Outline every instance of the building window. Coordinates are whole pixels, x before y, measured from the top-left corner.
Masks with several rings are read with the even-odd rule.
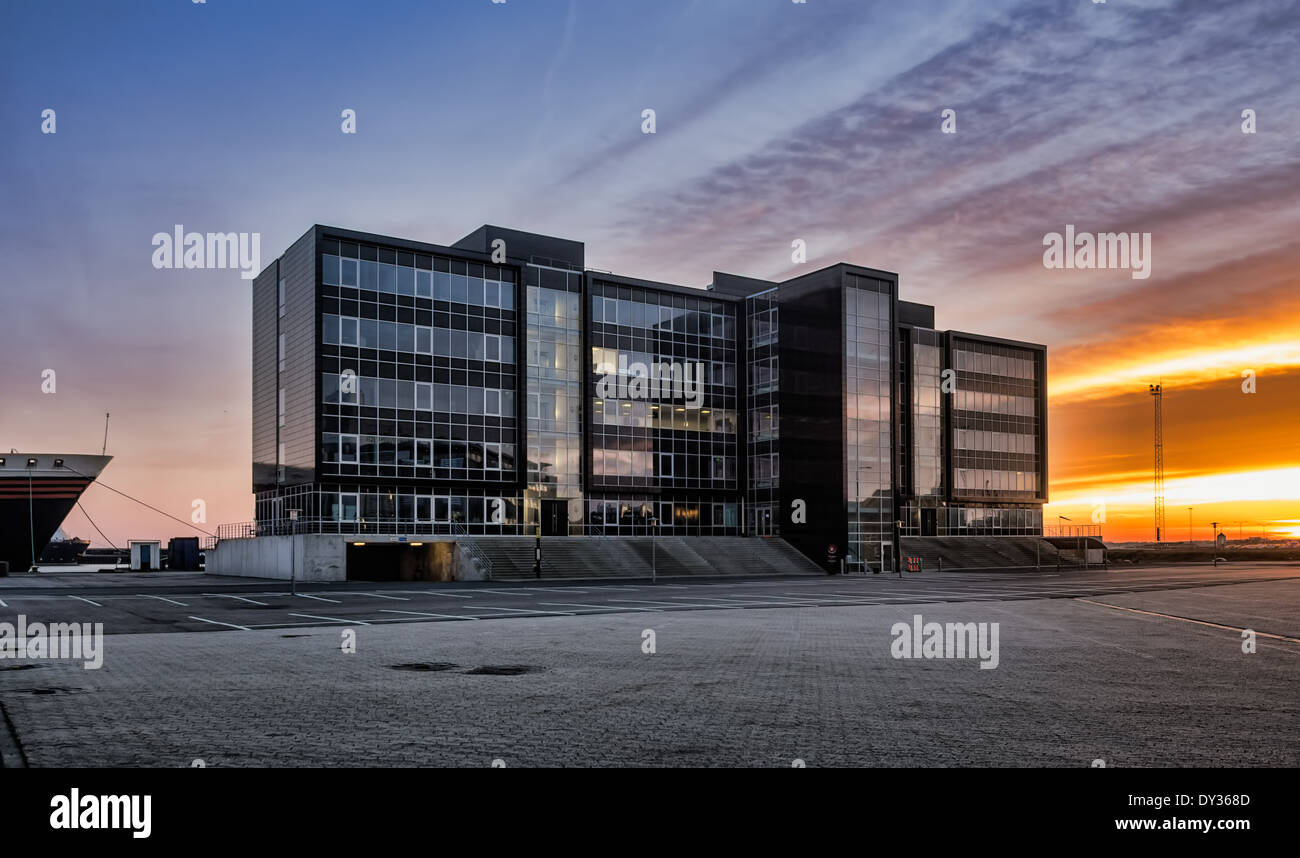
[[[278,282],[278,316],[283,317],[286,312],[286,286],[285,281],[282,277]]]
[[[286,346],[285,333],[278,334],[278,353],[279,371],[282,372],[286,370]]]
[[[341,493],[339,496],[339,501],[333,512],[333,518],[338,521],[349,522],[355,522],[358,517],[358,510],[359,506],[357,493]]]
[[[340,434],[339,458],[339,462],[346,464],[354,464],[358,463],[358,436],[353,434]]]
[[[278,390],[278,402],[277,406],[278,422],[278,426],[284,427],[286,422],[285,405],[285,391],[283,387]]]

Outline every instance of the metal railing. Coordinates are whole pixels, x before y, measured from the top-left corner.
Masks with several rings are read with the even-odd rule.
[[[257,522],[248,522],[220,525],[217,530],[217,540],[249,538],[280,535],[325,534],[352,536],[383,535],[470,535],[459,522],[433,522],[404,519],[360,520],[338,520],[331,518],[303,517],[298,519],[279,519]]]
[[[1087,525],[1065,525],[1043,526],[1043,536],[1049,538],[1091,538],[1102,539],[1102,525],[1091,524]]]
[[[473,540],[468,532],[460,522],[452,522],[453,535],[468,537],[465,541],[457,543],[481,568],[487,580],[491,580],[493,576],[493,565],[491,560]]]

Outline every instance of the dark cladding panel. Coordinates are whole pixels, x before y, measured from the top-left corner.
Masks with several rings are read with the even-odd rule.
[[[284,457],[280,464],[284,469],[282,485],[292,485],[315,480],[317,451],[316,426],[318,388],[316,367],[318,267],[315,230],[311,230],[292,245],[280,259],[280,276],[285,285],[285,306],[279,330],[285,341],[284,371],[279,372],[279,386],[284,392],[285,425],[279,429],[279,443],[283,445]]]
[[[898,324],[919,328],[934,329],[935,310],[933,306],[899,300],[897,304]]]
[[[252,291],[252,480],[254,493],[269,490],[276,486],[277,428],[277,320],[279,260],[275,260],[253,280]]]
[[[783,284],[778,291],[779,314],[780,464],[780,528],[781,536],[814,561],[825,567],[830,544],[843,553],[846,541],[845,498],[842,458],[844,446],[843,430],[842,271],[832,267]],[[802,501],[806,509],[806,521],[792,521],[794,502]]]
[[[493,252],[492,242],[501,238],[505,243],[505,254],[511,258],[532,261],[537,264],[555,267],[570,267],[581,271],[585,265],[585,250],[582,242],[548,236],[489,225],[484,225],[455,243],[453,247],[488,254]]]

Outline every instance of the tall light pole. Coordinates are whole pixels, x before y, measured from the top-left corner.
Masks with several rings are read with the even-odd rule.
[[[296,596],[296,527],[300,511],[297,509],[288,509],[291,527],[291,595]]]
[[[1164,474],[1163,450],[1162,384],[1149,385],[1149,392],[1154,401],[1154,456],[1153,469],[1154,491],[1154,524],[1157,545],[1160,543],[1165,522]]]
[[[36,459],[29,458],[27,463],[28,467],[29,489],[29,537],[31,556],[31,564],[28,571],[37,571],[34,535],[34,501],[33,490],[32,469],[35,465]]]
[[[652,583],[657,583],[657,552],[656,533],[658,522],[657,517],[652,514],[650,518],[651,537],[652,545]]]
[[[1192,513],[1193,507],[1189,507],[1187,508],[1189,516],[1189,537],[1188,541],[1190,546],[1193,542],[1192,535],[1193,530],[1192,519]]]

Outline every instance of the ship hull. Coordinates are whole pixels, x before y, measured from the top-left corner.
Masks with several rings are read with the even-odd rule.
[[[105,456],[8,453],[0,455],[0,542],[0,561],[8,561],[10,572],[27,570],[44,550],[81,495],[112,457]],[[27,464],[32,458],[37,461],[31,468]]]

